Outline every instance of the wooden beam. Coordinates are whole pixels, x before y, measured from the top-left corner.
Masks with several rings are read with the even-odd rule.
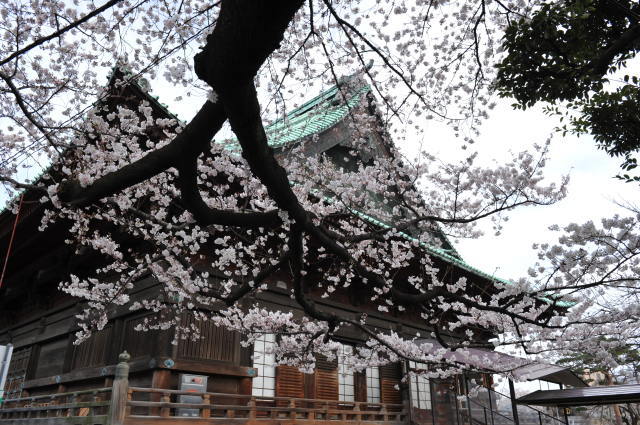
[[[159,357],[158,362],[159,368],[183,371],[194,373],[214,374],[231,376],[246,377],[250,377],[257,376],[257,370],[251,367],[239,366],[223,362],[209,361],[176,360],[174,365],[169,368],[164,365],[164,361],[169,358]]]

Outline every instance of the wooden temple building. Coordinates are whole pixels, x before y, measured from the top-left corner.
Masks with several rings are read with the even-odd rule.
[[[182,340],[172,346],[172,330],[139,332],[134,329],[145,320],[145,313],[130,311],[126,306],[111,311],[107,326],[83,343],[75,346],[76,318],[84,302],[59,291],[57,285],[71,273],[82,276],[90,275],[100,256],[86,249],[78,253],[65,242],[68,223],[58,222],[42,232],[37,230],[46,205],[39,202],[39,193],[24,192],[18,217],[8,210],[0,213],[0,253],[7,258],[6,271],[0,292],[0,345],[10,346],[12,351],[4,387],[4,400],[0,407],[0,425],[33,424],[210,424],[338,424],[478,424],[487,425],[528,423],[560,425],[566,419],[538,411],[527,416],[510,398],[490,390],[491,370],[447,380],[401,379],[408,370],[422,365],[396,363],[356,373],[345,369],[341,361],[319,361],[313,374],[305,374],[290,366],[276,366],[268,348],[277,342],[274,336],[266,335],[251,347],[241,347],[239,335],[207,322],[197,323],[203,338],[198,341]],[[373,98],[365,84],[350,91],[348,101],[340,101],[338,86],[325,91],[266,129],[276,153],[302,142],[310,155],[322,153],[345,161],[349,131],[345,121],[349,108],[364,101],[373,114]],[[337,291],[330,299],[318,297],[317,303],[325,308],[353,312],[367,312],[373,325],[411,336],[431,332],[417,315],[398,311],[381,313],[374,306],[358,301],[363,298],[356,289]],[[480,288],[491,288],[494,278],[468,265],[441,234],[438,246],[421,246],[452,279],[464,276]],[[268,290],[255,295],[255,301],[273,309],[293,311],[301,308],[291,299],[286,278],[277,276],[268,283]],[[135,82],[113,89],[112,95],[123,102],[149,101],[158,116],[169,116],[169,112]],[[566,370],[550,366],[537,376],[551,381],[580,385]],[[151,276],[136,283],[131,293],[132,301],[160,290]],[[364,340],[363,336],[347,328],[343,334],[343,351]],[[474,398],[465,396],[471,379],[486,385],[483,395]],[[370,134],[373,151],[383,155],[386,148],[380,134]],[[361,218],[383,226],[374,218],[363,214]]]

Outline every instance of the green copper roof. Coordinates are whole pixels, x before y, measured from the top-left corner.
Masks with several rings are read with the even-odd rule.
[[[418,243],[418,245],[430,254],[439,258],[449,263],[457,266],[478,276],[495,282],[499,282],[508,285],[513,285],[511,281],[487,274],[479,269],[472,266],[461,259],[455,250],[447,250],[435,247],[422,241],[404,232],[397,231],[397,234],[409,241]],[[352,210],[355,215],[372,224],[386,229],[392,226],[366,214]],[[558,298],[554,294],[550,294],[545,297],[538,297],[538,300],[551,304],[554,298]],[[572,307],[575,303],[567,301],[556,301],[557,307]],[[452,256],[452,252],[456,254]]]
[[[270,146],[275,147],[280,147],[314,134],[318,134],[332,127],[344,119],[350,110],[357,106],[366,92],[370,91],[370,87],[366,85],[353,92],[348,94],[349,98],[345,101],[342,97],[337,86],[335,86],[291,112],[283,119],[277,121],[266,127],[266,131]]]
[[[457,256],[454,255],[450,252],[458,252],[438,248],[420,241],[416,238],[404,232],[398,231],[397,233],[404,238],[410,241],[418,243],[421,248],[425,249],[428,253],[448,262],[456,265],[463,269],[471,272],[481,277],[506,284],[512,284],[511,282],[488,274],[470,265]],[[368,222],[375,225],[386,229],[392,227],[392,226],[366,214],[354,210],[354,214]]]
[[[334,86],[290,112],[283,118],[276,121],[265,127],[268,143],[273,148],[282,148],[294,142],[300,141],[308,137],[322,132],[329,129],[339,123],[348,115],[349,111],[358,105],[364,96],[371,88],[364,83],[360,88],[353,90],[343,90],[344,96],[347,97],[346,102],[338,86]],[[240,149],[236,140],[227,140],[220,142],[227,145],[227,149],[236,150]]]

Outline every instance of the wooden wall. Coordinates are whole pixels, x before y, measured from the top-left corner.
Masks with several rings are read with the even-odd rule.
[[[186,315],[182,318],[184,326],[190,326],[196,329],[200,335],[200,340],[183,339],[178,343],[177,358],[181,359],[209,361],[213,360],[232,363],[239,364],[240,360],[240,335],[236,332],[230,331],[224,328],[215,326],[213,322],[196,320],[191,316]]]

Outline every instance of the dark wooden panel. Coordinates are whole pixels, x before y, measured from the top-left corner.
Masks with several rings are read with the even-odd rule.
[[[200,339],[195,341],[189,340],[180,340],[178,347],[178,358],[198,360],[215,360],[228,362],[232,362],[238,364],[240,359],[240,351],[239,336],[236,332],[230,331],[222,327],[215,326],[211,321],[202,321],[196,320],[191,316],[185,315],[182,322],[187,326],[192,326],[198,329],[200,333]]]
[[[251,367],[253,366],[253,345],[249,345],[248,347],[240,347],[240,366],[244,366]]]
[[[106,358],[109,351],[109,348],[112,342],[111,339],[113,327],[109,326],[95,333],[87,340],[78,345],[74,345],[71,365],[72,369],[100,366],[106,364]]]
[[[156,342],[159,336],[159,332],[154,330],[146,331],[137,331],[136,327],[144,323],[145,316],[140,317],[129,318],[124,321],[123,332],[122,347],[120,351],[126,350],[130,354],[132,359],[143,356],[152,355],[156,352]]]
[[[337,364],[337,360],[335,359],[331,361],[328,360],[326,356],[320,354],[316,354],[316,370],[323,370],[327,371],[336,370],[338,365]]]
[[[367,382],[366,373],[362,372],[354,372],[355,396],[355,401],[366,402],[367,400]]]
[[[303,374],[304,380],[304,388],[305,398],[312,399],[318,398],[316,397],[315,388],[315,374]],[[308,407],[312,407],[310,404]]]
[[[380,375],[381,378],[400,379],[402,378],[402,372],[401,368],[400,363],[389,363],[391,364],[384,365],[379,367]]]
[[[56,375],[63,373],[63,369],[66,351],[68,347],[68,338],[64,337],[59,339],[44,343],[40,347],[34,377],[38,378]]]

